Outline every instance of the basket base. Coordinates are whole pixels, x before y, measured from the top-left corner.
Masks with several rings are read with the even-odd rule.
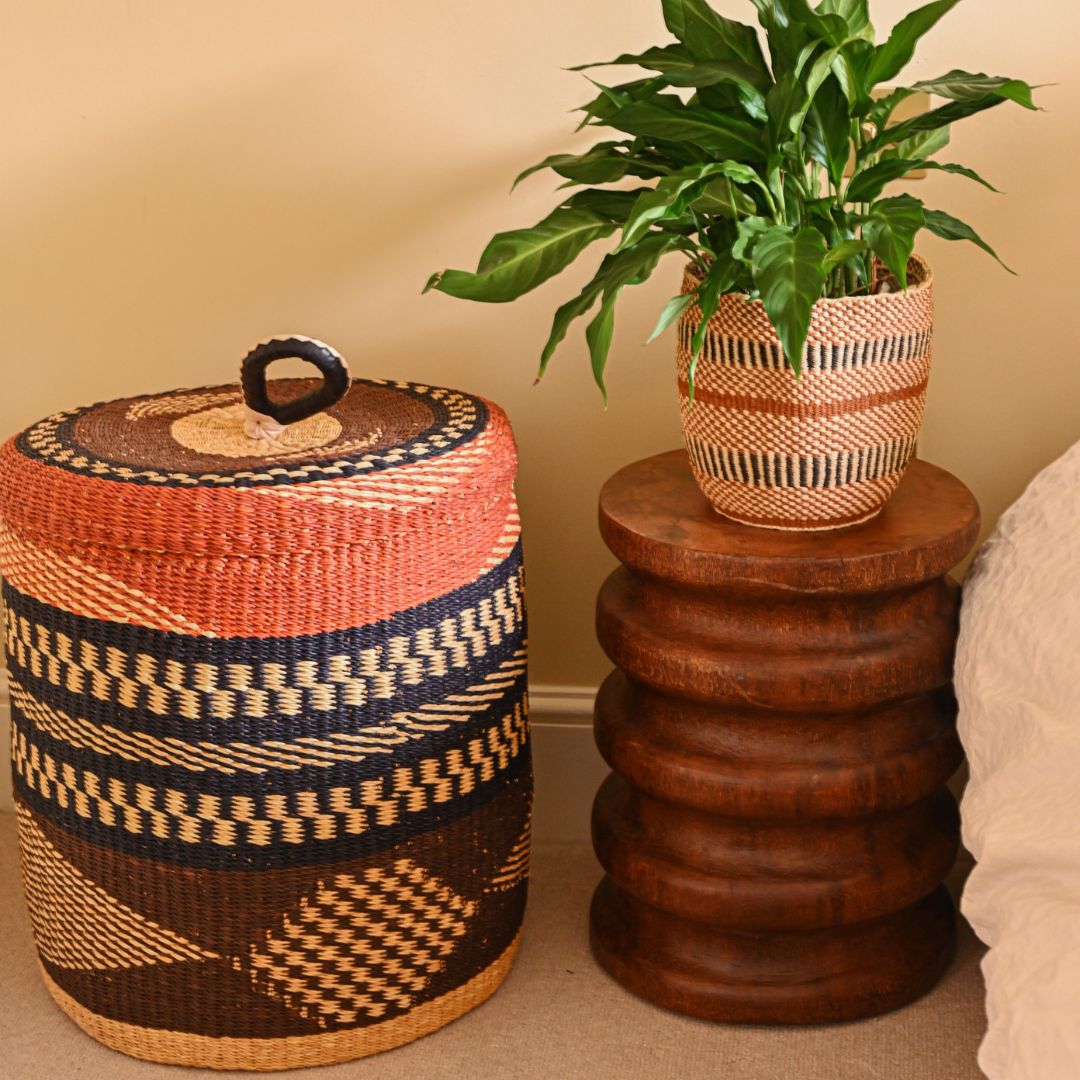
[[[275,1071],[341,1063],[393,1049],[440,1029],[486,1001],[504,981],[513,964],[520,942],[520,933],[496,961],[465,984],[435,1000],[422,1004],[406,1015],[363,1028],[273,1039],[250,1039],[209,1036],[144,1027],[111,1019],[90,1011],[59,987],[39,964],[46,987],[58,1006],[85,1032],[104,1045],[136,1058],[160,1063],[218,1070]]]
[[[817,532],[836,531],[851,528],[868,522],[879,516],[885,506],[879,507],[856,519],[839,522],[803,524],[793,524],[787,525],[744,518],[710,504],[713,510],[717,515],[741,525],[775,531],[794,532]]]
[[[888,474],[835,487],[761,488],[746,483],[719,478],[697,468],[691,455],[690,470],[703,496],[717,514],[738,524],[775,531],[794,532],[821,532],[850,528],[873,520],[884,510],[906,472],[910,460],[905,460]]]

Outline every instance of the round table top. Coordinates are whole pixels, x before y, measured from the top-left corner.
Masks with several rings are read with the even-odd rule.
[[[921,460],[913,460],[893,497],[877,517],[861,525],[821,532],[786,532],[737,524],[715,512],[695,483],[684,449],[635,462],[611,476],[600,493],[600,525],[606,543],[623,564],[659,577],[696,586],[733,585],[828,591],[866,591],[889,590],[942,576],[965,556],[977,538],[980,522],[979,506],[967,487],[945,470]]]

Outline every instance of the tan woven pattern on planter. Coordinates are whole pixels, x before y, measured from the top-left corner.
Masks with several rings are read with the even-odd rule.
[[[695,401],[690,402],[688,384],[692,336],[702,320],[699,305],[693,303],[680,321],[677,360],[683,428],[692,469],[702,490],[718,512],[743,523],[787,530],[829,529],[859,523],[876,515],[896,488],[914,451],[923,415],[930,366],[933,319],[933,278],[925,261],[914,256],[909,267],[908,291],[821,301],[815,307],[804,354],[801,380],[790,369],[761,302],[738,295],[724,296],[710,323],[695,376]],[[696,287],[697,279],[689,268],[684,279],[684,294]]]

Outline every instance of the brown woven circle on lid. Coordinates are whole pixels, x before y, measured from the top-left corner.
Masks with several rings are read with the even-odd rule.
[[[257,440],[249,440],[251,451],[246,458],[198,452],[178,442],[172,433],[175,422],[213,410],[239,406],[243,400],[236,386],[220,386],[102,403],[80,411],[69,425],[71,444],[92,457],[138,470],[172,476],[184,472],[197,480],[209,473],[259,471],[269,458]],[[340,424],[340,435],[329,444],[312,448],[294,461],[297,466],[351,456],[356,449],[381,450],[408,444],[432,426],[436,419],[430,404],[390,386],[357,383],[349,394],[325,414]],[[312,386],[312,380],[286,379],[272,382],[276,398],[299,396]],[[237,434],[242,434],[242,421],[237,417]]]
[[[246,439],[251,452],[246,457],[200,452],[177,441],[173,431],[178,419],[187,419],[222,409],[240,407],[242,400],[238,387],[231,385],[102,403],[81,413],[72,426],[73,442],[97,457],[141,469],[155,469],[167,473],[182,471],[196,475],[210,472],[259,470],[271,456],[256,440]],[[346,397],[322,415],[337,420],[340,433],[332,442],[311,448],[294,459],[301,464],[346,456],[359,450],[382,450],[408,443],[434,424],[433,409],[420,398],[404,395],[390,387],[357,383]],[[276,397],[295,398],[311,389],[316,380],[284,379],[269,383]],[[245,438],[239,412],[235,424],[237,439]]]

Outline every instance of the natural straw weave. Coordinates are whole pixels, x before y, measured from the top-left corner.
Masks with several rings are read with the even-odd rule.
[[[44,419],[0,449],[0,546],[11,692],[13,769],[26,893],[45,982],[60,1007],[96,1039],[140,1058],[199,1067],[268,1070],[332,1063],[388,1049],[437,1029],[486,999],[508,973],[517,945],[527,888],[531,779],[519,524],[513,489],[517,453],[506,417],[495,405],[455,390],[359,379],[342,402],[244,454],[238,389],[219,387],[110,402]],[[297,397],[307,380],[271,383],[277,398]]]
[[[677,362],[683,428],[691,466],[701,489],[718,513],[745,524],[795,531],[823,530],[857,524],[877,515],[895,490],[914,451],[923,415],[931,358],[933,283],[930,269],[920,257],[912,257],[907,291],[820,301],[814,307],[800,380],[788,365],[761,302],[741,295],[725,295],[709,324],[695,377],[695,400],[690,403],[688,383],[692,338],[701,321],[701,307],[693,303],[680,321]],[[687,294],[700,283],[688,267],[683,290]]]

